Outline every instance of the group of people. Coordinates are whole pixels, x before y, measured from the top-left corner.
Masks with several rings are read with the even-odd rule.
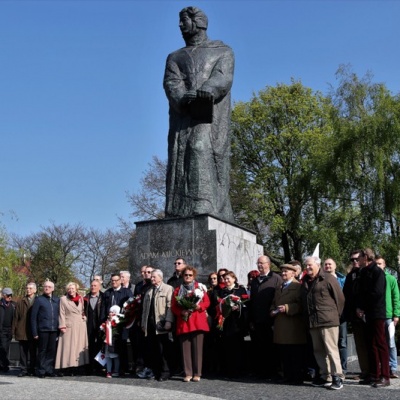
[[[43,295],[36,296],[36,284],[28,283],[25,296],[15,304],[12,300],[12,288],[3,288],[0,309],[0,369],[6,373],[9,368],[7,356],[11,338],[18,340],[20,349],[20,377],[36,374],[39,378],[81,373],[104,373],[109,378],[120,376],[129,371],[128,338],[131,344],[133,366],[131,372],[143,379],[167,380],[174,374],[182,375],[183,382],[199,382],[205,368],[205,373],[234,378],[250,373],[285,384],[301,385],[311,371],[313,385],[337,390],[342,388],[347,368],[347,325],[353,332],[361,371],[359,384],[368,384],[376,388],[390,385],[390,378],[397,378],[397,353],[394,333],[400,314],[400,298],[397,279],[385,270],[385,260],[368,249],[351,252],[352,268],[346,276],[337,271],[335,260],[327,259],[323,264],[317,256],[306,257],[304,271],[299,260],[280,265],[280,273],[272,271],[270,257],[262,256],[257,259],[257,270],[249,271],[247,286],[240,285],[234,272],[224,269],[209,274],[207,286],[197,281],[197,270],[180,257],[175,261],[175,273],[165,284],[163,271],[147,265],[141,268],[141,281],[133,285],[128,271],[112,274],[110,288],[104,291],[100,276],[91,281],[89,294],[79,295],[79,285],[69,282],[61,299],[54,295],[54,284],[47,280],[43,285]],[[135,308],[130,320],[122,323],[129,312],[127,305]],[[251,337],[250,352],[246,352],[244,337]]]

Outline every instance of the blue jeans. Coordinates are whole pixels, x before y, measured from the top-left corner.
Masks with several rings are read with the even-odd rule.
[[[389,326],[392,321],[392,319],[386,319],[385,321],[386,335],[388,344],[389,352],[389,362],[390,370],[396,371],[397,369],[397,350],[394,335],[391,339],[389,336]]]

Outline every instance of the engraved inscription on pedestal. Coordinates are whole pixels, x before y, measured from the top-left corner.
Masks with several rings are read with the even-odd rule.
[[[198,270],[200,280],[204,281],[209,273],[220,268],[226,268],[235,272],[238,276],[240,283],[245,284],[247,279],[247,274],[251,269],[255,269],[256,260],[263,252],[262,246],[257,244],[255,234],[242,228],[207,215],[200,215],[195,217],[137,222],[136,237],[131,243],[130,262],[132,272],[136,275],[142,265],[149,264],[161,269],[167,277],[171,276],[174,270],[174,260],[179,257],[183,258],[190,264],[195,266]]]

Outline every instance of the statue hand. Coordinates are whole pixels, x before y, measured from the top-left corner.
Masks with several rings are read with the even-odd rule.
[[[184,95],[182,99],[182,103],[184,104],[188,104],[197,97],[197,94],[195,90],[188,90]]]
[[[198,90],[197,91],[197,95],[199,98],[203,98],[209,100],[213,100],[214,98],[213,94],[209,91],[201,89],[200,89]]]

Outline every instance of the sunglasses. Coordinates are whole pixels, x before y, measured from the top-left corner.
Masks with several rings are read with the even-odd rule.
[[[359,260],[359,258],[351,258],[350,261],[353,262],[358,262]]]
[[[184,274],[185,277],[189,277],[193,276],[193,274]]]

